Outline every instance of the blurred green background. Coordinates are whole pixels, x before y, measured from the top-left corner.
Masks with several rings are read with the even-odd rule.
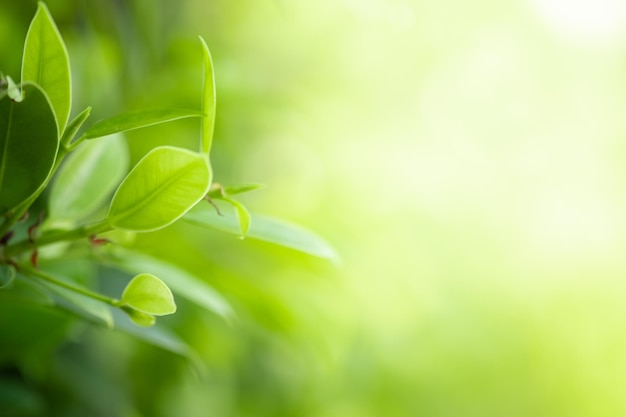
[[[233,303],[239,317],[232,324],[183,304],[169,323],[198,353],[205,370],[198,375],[180,358],[113,332],[87,328],[75,332],[59,347],[37,357],[30,381],[20,385],[32,416],[53,402],[60,415],[144,416],[461,417],[612,417],[626,415],[626,256],[626,144],[626,4],[616,0],[446,0],[438,2],[412,0],[230,1],[222,0],[48,0],[48,4],[68,45],[74,78],[74,109],[94,106],[94,120],[141,107],[199,107],[201,56],[197,34],[205,37],[214,57],[218,96],[218,116],[213,156],[217,182],[262,182],[268,187],[243,198],[253,212],[271,214],[303,224],[330,240],[343,258],[339,266],[256,242],[209,233],[198,234],[183,224],[139,239],[138,246],[204,276]],[[0,0],[0,68],[18,80],[23,39],[37,4],[33,1]],[[196,146],[198,123],[190,120],[128,134],[133,162],[155,145]]]

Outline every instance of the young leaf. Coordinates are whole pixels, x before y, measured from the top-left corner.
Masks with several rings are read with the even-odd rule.
[[[146,314],[153,315],[166,315],[174,313],[176,309],[172,293],[167,285],[157,277],[151,274],[143,273],[134,277],[125,288],[120,301],[121,305],[125,305]]]
[[[73,119],[68,123],[66,128],[61,139],[61,143],[65,146],[69,146],[71,141],[75,136],[78,131],[90,115],[91,111],[91,107],[87,107]]]
[[[127,113],[97,122],[86,131],[84,135],[86,139],[98,138],[116,133],[137,129],[150,126],[186,118],[197,117],[202,117],[203,113],[195,110],[179,109],[158,109],[156,110],[150,110]]]
[[[7,82],[7,93],[9,98],[16,102],[21,102],[23,99],[22,93],[20,87],[13,81],[11,77],[7,76],[6,80]]]
[[[110,205],[107,218],[111,227],[133,231],[152,231],[165,227],[181,217],[207,194],[212,175],[207,159],[204,155],[179,148],[165,146],[153,149],[132,169],[117,190]]]
[[[49,200],[49,221],[58,222],[66,220],[75,222],[88,216],[100,207],[111,194],[122,179],[128,168],[128,153],[127,148],[121,136],[117,135],[109,140],[85,142],[74,152],[67,157],[57,174],[51,189]]]
[[[52,109],[45,94],[38,86],[29,83],[23,86],[24,101],[18,103],[6,97],[0,100],[0,215],[14,208],[37,191],[42,184],[46,181],[54,164],[58,147],[57,125]]]
[[[149,327],[155,324],[156,318],[152,315],[135,309],[129,306],[122,306],[121,309],[128,315],[132,322],[139,326],[145,327]]]
[[[251,216],[249,212],[245,207],[245,206],[238,201],[225,197],[221,197],[221,201],[222,200],[232,205],[235,209],[236,214],[239,224],[241,232],[241,238],[243,239],[246,235],[250,228],[251,222]]]
[[[211,54],[209,49],[204,39],[200,36],[203,52],[203,85],[202,104],[201,108],[204,115],[202,119],[202,152],[208,155],[211,148],[215,122],[216,102],[216,94],[214,72]]]
[[[142,254],[137,252],[116,248],[114,261],[116,266],[121,269],[130,273],[136,273],[147,272],[161,277],[177,296],[183,297],[203,308],[213,312],[227,319],[233,316],[234,312],[227,300],[213,288],[200,278],[191,274],[185,270],[162,260]]]
[[[59,132],[63,132],[69,116],[71,105],[71,90],[70,67],[68,54],[61,36],[47,8],[43,2],[39,2],[37,11],[32,21],[28,31],[25,43],[22,65],[22,84],[26,81],[32,81],[41,86],[48,96],[56,117]]]
[[[214,183],[211,188],[208,194],[209,198],[219,198],[232,195],[253,191],[264,187],[264,184],[239,184],[228,186],[221,187]]]
[[[322,258],[328,259],[334,262],[338,262],[339,258],[336,252],[329,243],[319,236],[308,230],[285,221],[261,215],[255,215],[254,220],[247,234],[247,238],[260,240],[276,244]],[[236,215],[226,211],[220,216],[208,205],[199,205],[187,214],[184,219],[194,224],[240,236],[240,228]]]

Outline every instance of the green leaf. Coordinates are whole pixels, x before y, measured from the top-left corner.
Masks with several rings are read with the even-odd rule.
[[[110,196],[124,176],[128,168],[128,151],[123,139],[119,134],[109,140],[93,141],[82,143],[78,149],[68,156],[57,173],[51,189],[49,200],[49,219],[53,222],[67,221],[74,222],[85,218],[101,207]]]
[[[0,101],[0,215],[14,208],[36,192],[47,179],[54,164],[58,147],[57,125],[52,109],[45,94],[38,86],[29,83],[23,86],[23,101],[18,103],[6,97]]]
[[[244,238],[249,230],[251,225],[251,216],[249,212],[244,205],[237,201],[226,197],[221,197],[220,199],[230,204],[235,208],[235,212],[238,220],[241,232],[241,238]]]
[[[288,222],[270,217],[259,215],[254,215],[254,220],[247,234],[247,238],[261,240],[289,248],[322,258],[328,259],[334,262],[338,262],[339,258],[333,247],[321,237],[306,229]],[[236,215],[225,211],[221,217],[208,205],[199,205],[187,214],[184,219],[194,224],[240,236],[240,227]]]
[[[0,289],[6,288],[11,285],[15,278],[16,272],[15,268],[11,265],[0,265]]]
[[[73,119],[69,122],[61,139],[61,143],[66,146],[70,146],[70,143],[75,136],[78,131],[90,115],[91,111],[91,107],[87,107]]]
[[[47,8],[44,3],[39,2],[37,11],[32,21],[26,37],[22,66],[22,84],[26,81],[32,81],[41,86],[48,96],[56,117],[59,132],[63,132],[69,116],[71,105],[71,90],[70,67],[68,54],[61,36]]]
[[[201,109],[204,114],[202,121],[202,151],[207,155],[210,153],[214,130],[216,106],[216,91],[213,65],[210,51],[204,39],[200,36],[203,52],[203,82],[202,105]]]
[[[135,309],[129,306],[122,306],[121,308],[128,316],[132,322],[139,326],[146,327],[153,326],[156,322],[156,318],[152,315]]]
[[[124,305],[129,306],[138,311],[151,315],[167,315],[176,312],[176,306],[171,292],[169,288],[165,283],[155,276],[147,273],[143,273],[134,277],[125,288],[120,301]]]
[[[147,272],[161,277],[177,296],[183,297],[199,306],[215,313],[227,319],[234,315],[233,309],[225,298],[207,283],[200,278],[174,265],[159,259],[140,253],[119,248],[115,248],[114,256],[115,254],[114,262],[117,267],[129,273],[136,273]]]
[[[42,281],[38,281],[38,285],[45,288],[54,295],[53,299],[56,306],[72,313],[87,321],[110,328],[114,325],[110,307],[102,302],[70,290],[65,288]],[[72,285],[77,286],[73,282]]]
[[[181,109],[157,109],[155,110],[149,110],[127,113],[97,122],[86,131],[84,135],[86,139],[98,138],[116,133],[137,129],[150,126],[186,118],[197,117],[203,117],[203,113],[195,110]]]
[[[220,198],[226,196],[249,192],[265,187],[263,184],[239,184],[221,187],[214,183],[211,188],[208,194],[209,198]]]
[[[204,198],[209,188],[212,175],[207,159],[204,155],[179,148],[165,146],[153,149],[133,168],[116,191],[110,206],[107,218],[111,227],[133,231],[152,231],[165,227],[180,218],[199,201]]]

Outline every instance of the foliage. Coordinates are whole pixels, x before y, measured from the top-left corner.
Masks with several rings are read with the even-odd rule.
[[[126,113],[99,121],[84,129],[92,110],[89,106],[72,117],[72,87],[69,57],[62,37],[45,4],[40,2],[25,41],[21,81],[17,83],[8,75],[0,77],[0,217],[0,291],[1,313],[12,320],[0,322],[0,334],[17,334],[20,327],[32,323],[29,329],[36,337],[16,338],[0,348],[0,363],[24,363],[37,346],[55,345],[66,338],[76,322],[114,329],[194,361],[194,352],[164,324],[155,326],[155,317],[173,314],[177,309],[175,298],[181,297],[207,311],[229,319],[234,316],[234,309],[226,298],[201,278],[179,266],[133,247],[132,242],[141,234],[150,234],[165,229],[180,220],[244,237],[267,241],[319,257],[334,259],[336,254],[322,239],[304,229],[261,216],[254,216],[233,195],[255,190],[258,184],[237,184],[225,186],[214,182],[210,158],[216,111],[215,80],[212,60],[206,42],[200,38],[204,74],[200,109],[161,108]],[[200,142],[195,150],[172,146],[156,146],[148,152],[128,171],[129,157],[124,132],[188,118],[200,119]],[[113,292],[99,277],[117,275],[124,276],[124,287]]]

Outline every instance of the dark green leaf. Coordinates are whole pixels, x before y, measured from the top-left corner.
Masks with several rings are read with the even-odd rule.
[[[47,179],[54,164],[58,147],[57,125],[52,109],[46,96],[38,86],[29,83],[23,86],[23,101],[18,103],[6,97],[0,100],[0,214],[3,214],[17,206],[36,192]]]

